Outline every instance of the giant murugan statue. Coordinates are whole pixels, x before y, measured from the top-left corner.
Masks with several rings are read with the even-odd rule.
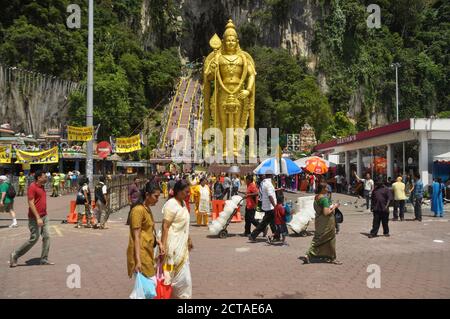
[[[212,127],[220,129],[223,135],[223,146],[224,156],[227,156],[226,128],[240,129],[254,128],[255,90],[255,78],[256,74],[254,61],[248,53],[240,49],[238,37],[235,27],[231,19],[227,23],[222,41],[215,33],[209,43],[214,51],[209,54],[204,62],[203,77],[204,110],[203,123],[203,131]],[[242,134],[237,134],[236,129],[233,138],[233,154],[237,156],[244,144],[246,137]],[[250,130],[249,135],[250,146],[249,150],[249,154],[252,158],[254,154],[253,144],[254,138],[253,130]]]

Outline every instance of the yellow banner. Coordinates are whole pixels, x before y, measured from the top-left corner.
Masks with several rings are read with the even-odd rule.
[[[68,136],[68,140],[71,141],[89,141],[93,139],[93,135],[94,129],[93,131],[93,126],[87,127],[80,127],[68,126],[67,130]]]
[[[11,146],[0,146],[0,163],[4,164],[11,163],[11,156],[12,158],[11,150],[12,150]]]
[[[58,163],[59,160],[58,147],[55,147],[49,150],[37,152],[29,152],[18,150],[16,152],[17,159],[16,163],[20,163],[22,164],[26,163],[31,164],[45,164]]]
[[[128,153],[142,149],[141,148],[141,139],[140,134],[127,138],[116,138],[115,143],[115,153]]]

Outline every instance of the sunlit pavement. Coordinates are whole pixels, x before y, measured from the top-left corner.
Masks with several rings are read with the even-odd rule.
[[[237,236],[243,232],[244,223],[231,224],[228,229],[231,236],[225,239],[211,237],[206,227],[190,226],[195,249],[191,252],[191,267],[193,283],[193,294],[195,298],[428,298],[450,298],[450,241],[449,204],[444,218],[433,218],[429,208],[425,207],[423,222],[413,222],[412,206],[408,206],[405,222],[390,222],[391,237],[366,238],[372,223],[371,214],[362,208],[343,204],[353,202],[355,198],[344,195],[333,195],[341,202],[345,220],[337,239],[337,255],[344,265],[317,264],[303,265],[298,257],[304,254],[313,237],[289,237],[286,246],[268,246],[263,239],[256,243],[249,243],[246,237]],[[51,236],[50,260],[56,262],[55,266],[40,266],[36,264],[40,255],[41,241],[20,259],[18,268],[9,268],[9,253],[27,239],[29,235],[26,220],[19,220],[19,228],[9,229],[8,214],[0,214],[0,298],[128,298],[134,282],[127,277],[125,253],[128,241],[129,231],[125,224],[127,209],[111,215],[107,230],[75,229],[73,225],[60,223],[68,214],[69,201],[74,199],[74,195],[56,198],[48,198],[49,215],[52,219],[50,230]],[[81,272],[81,288],[69,288],[73,282],[71,265],[79,265]],[[381,288],[368,288],[368,278],[379,265]],[[16,199],[16,209],[19,218],[26,218],[27,207],[24,197]],[[162,199],[153,211],[160,228]],[[300,195],[288,194],[288,200]],[[314,231],[313,225],[307,229]],[[370,276],[369,284],[374,282]]]

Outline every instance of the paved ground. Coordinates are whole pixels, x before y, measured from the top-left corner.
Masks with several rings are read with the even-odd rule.
[[[435,219],[426,207],[423,222],[390,222],[392,237],[369,239],[365,236],[371,225],[371,214],[349,205],[343,207],[345,221],[337,238],[337,254],[343,265],[314,264],[304,265],[297,258],[307,250],[312,237],[288,237],[289,246],[268,246],[265,242],[249,243],[247,239],[236,235],[243,231],[243,223],[229,226],[230,237],[226,239],[210,238],[207,228],[190,227],[195,248],[191,254],[191,267],[194,298],[401,298],[450,298],[450,224],[447,218]],[[68,203],[74,196],[48,198],[52,236],[50,259],[56,262],[55,266],[36,266],[40,252],[40,242],[27,254],[19,260],[20,267],[9,269],[8,257],[11,250],[21,244],[29,235],[25,220],[19,221],[20,228],[8,229],[7,214],[0,214],[0,298],[127,298],[133,286],[133,281],[127,277],[125,253],[128,241],[128,229],[124,224],[127,212],[123,211],[111,216],[108,230],[76,229],[72,225],[60,224],[68,212]],[[79,265],[81,270],[81,289],[68,289],[66,283],[69,274],[66,268],[72,264]],[[379,265],[381,272],[381,288],[369,289],[367,285],[367,267],[372,264]],[[19,217],[26,218],[26,207],[24,198],[18,198],[16,208]],[[161,221],[160,204],[153,210],[156,220]],[[336,195],[337,199],[344,203],[354,199],[344,195]],[[411,206],[405,218],[412,219]],[[447,204],[447,217],[450,212]],[[292,198],[299,195],[287,195]]]

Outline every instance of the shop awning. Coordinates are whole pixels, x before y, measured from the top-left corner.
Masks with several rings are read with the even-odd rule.
[[[148,161],[143,162],[133,161],[119,161],[117,164],[118,167],[151,167],[150,163],[146,162]]]
[[[446,152],[448,153],[439,154],[441,155],[434,156],[434,161],[440,161],[449,162],[450,160],[450,152]]]

